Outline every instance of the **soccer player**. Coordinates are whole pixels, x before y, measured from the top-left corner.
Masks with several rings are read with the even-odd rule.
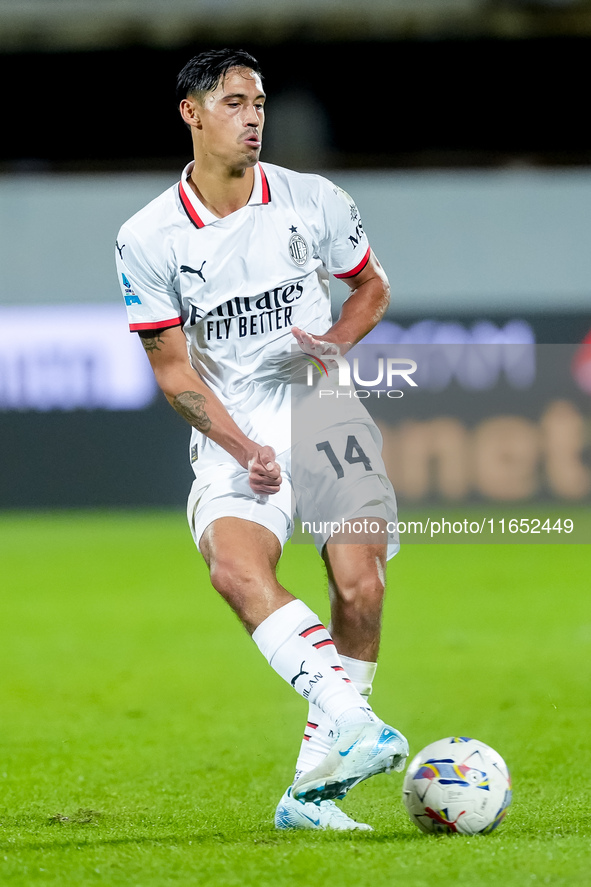
[[[203,53],[191,59],[178,76],[177,91],[180,115],[191,133],[194,157],[176,184],[127,221],[118,233],[116,259],[131,330],[139,332],[158,383],[170,404],[192,427],[190,454],[195,476],[188,504],[188,519],[196,544],[208,564],[212,584],[232,608],[272,667],[310,704],[294,781],[279,801],[274,822],[278,828],[370,829],[347,816],[334,802],[355,785],[376,773],[402,769],[409,749],[405,737],[376,717],[368,703],[378,654],[386,559],[396,550],[384,527],[395,512],[395,500],[379,453],[379,433],[361,405],[356,405],[347,424],[310,422],[312,433],[298,443],[309,486],[293,481],[290,424],[292,352],[337,359],[379,322],[388,305],[389,287],[384,272],[369,247],[355,204],[347,194],[319,175],[303,175],[259,161],[264,120],[265,93],[257,60],[243,51],[222,50]],[[372,518],[380,532],[362,545],[315,522],[315,542],[325,562],[329,581],[331,622],[328,630],[308,607],[277,582],[276,569],[283,545],[292,532],[295,508],[300,517]],[[329,273],[346,281],[351,290],[338,321],[332,324],[328,286]]]

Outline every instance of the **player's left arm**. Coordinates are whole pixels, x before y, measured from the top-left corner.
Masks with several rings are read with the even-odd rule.
[[[372,330],[383,317],[389,305],[390,299],[390,287],[387,277],[373,250],[365,267],[356,275],[344,279],[351,291],[343,305],[339,319],[321,336],[315,336],[296,327],[292,331],[298,343],[307,353],[326,354],[331,351],[317,350],[324,344],[337,346],[339,353],[344,354]]]

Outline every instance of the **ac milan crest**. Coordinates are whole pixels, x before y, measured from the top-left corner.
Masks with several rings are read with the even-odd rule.
[[[299,233],[295,233],[290,237],[289,244],[289,252],[291,257],[295,264],[301,266],[305,264],[308,258],[309,250],[306,240]]]

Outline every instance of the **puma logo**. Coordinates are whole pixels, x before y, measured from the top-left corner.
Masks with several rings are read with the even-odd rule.
[[[305,659],[301,664],[300,668],[300,672],[291,679],[291,684],[294,688],[295,690],[295,683],[299,677],[310,674],[308,672],[303,670],[303,667],[305,663]]]
[[[203,268],[206,263],[206,260],[202,262],[200,269],[195,269],[187,265],[181,265],[180,270],[181,273],[193,273],[198,275],[205,284],[206,280],[202,272]]]

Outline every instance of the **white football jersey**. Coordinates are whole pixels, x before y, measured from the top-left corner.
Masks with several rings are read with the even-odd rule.
[[[255,165],[254,188],[248,204],[221,220],[206,209],[187,182],[193,163],[184,169],[181,181],[147,205],[123,225],[117,237],[116,258],[119,278],[132,332],[183,325],[192,366],[216,393],[244,433],[256,441],[273,446],[278,454],[290,446],[289,360],[295,340],[291,332],[292,325],[321,336],[332,324],[328,281],[330,274],[340,278],[355,276],[368,264],[370,250],[355,203],[344,191],[319,175],[301,174],[267,163]],[[200,460],[214,444],[193,429],[191,452],[198,446]]]

